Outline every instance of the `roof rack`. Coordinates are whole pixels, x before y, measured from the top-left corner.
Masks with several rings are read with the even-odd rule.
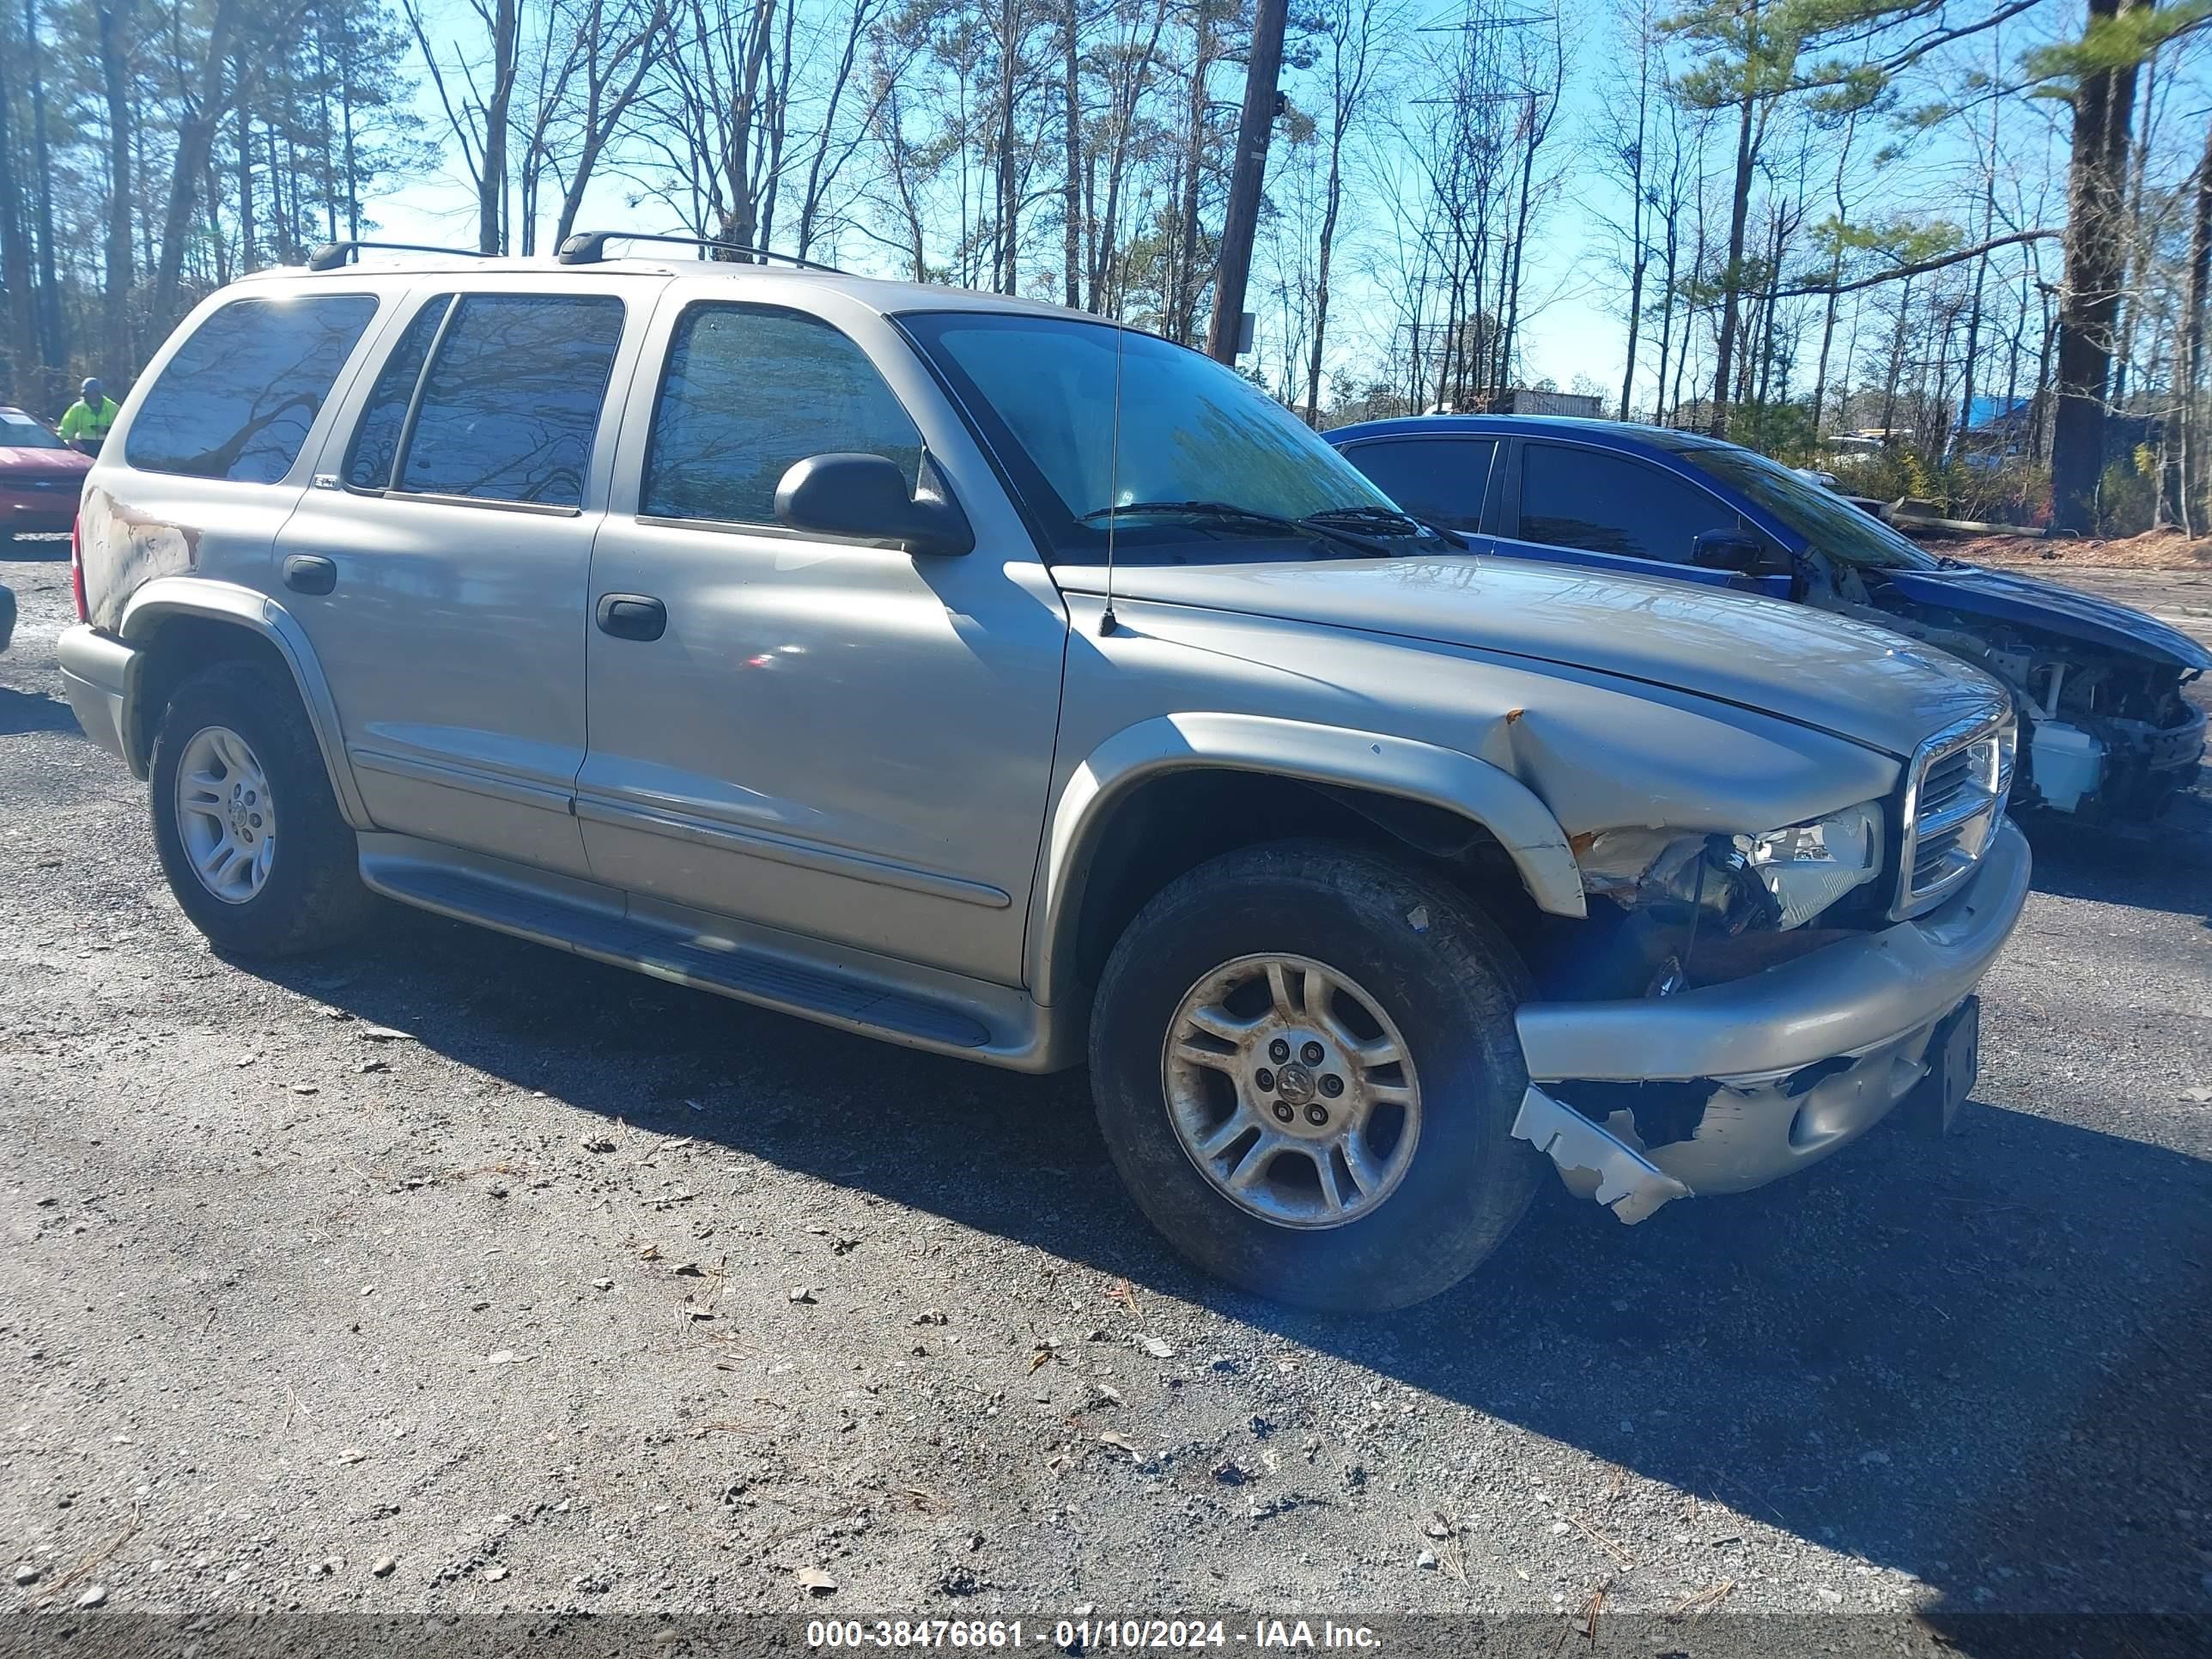
[[[310,271],[325,271],[343,266],[362,250],[379,250],[433,253],[473,258],[488,258],[480,250],[379,240],[353,239],[319,245],[308,254],[305,265]]]
[[[844,275],[836,267],[797,256],[725,240],[676,234],[629,233],[617,231],[590,231],[574,234],[562,243],[556,257],[562,264],[590,264],[604,261],[605,244],[611,240],[641,241],[685,246],[743,255],[752,259],[785,263],[799,268]]]

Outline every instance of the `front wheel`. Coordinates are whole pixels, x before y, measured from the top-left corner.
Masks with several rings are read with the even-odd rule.
[[[313,730],[292,684],[260,664],[236,660],[215,664],[178,688],[155,733],[149,769],[155,844],[172,890],[189,918],[217,947],[243,957],[278,957],[324,948],[355,932],[372,901],[359,878],[356,839],[338,811]]]
[[[1128,927],[1102,975],[1091,1035],[1093,1085],[1107,1147],[1141,1210],[1181,1252],[1216,1276],[1280,1300],[1331,1311],[1382,1310],[1409,1305],[1448,1289],[1489,1255],[1526,1209],[1542,1172],[1540,1155],[1510,1133],[1527,1081],[1511,1015],[1527,985],[1525,968],[1494,923],[1454,887],[1364,850],[1312,842],[1281,842],[1237,851],[1199,866],[1158,894]]]

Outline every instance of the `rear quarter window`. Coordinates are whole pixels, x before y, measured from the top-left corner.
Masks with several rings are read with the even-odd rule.
[[[290,470],[339,373],[376,313],[376,300],[364,295],[319,295],[308,297],[241,299],[210,314],[169,360],[131,421],[124,457],[129,466],[143,471],[258,483],[275,483]]]

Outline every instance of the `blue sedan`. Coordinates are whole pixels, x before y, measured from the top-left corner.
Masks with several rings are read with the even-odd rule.
[[[1324,434],[1404,509],[1462,538],[1474,551],[1743,589],[1876,623],[1976,662],[2014,690],[2024,726],[2014,802],[2106,822],[2150,817],[2193,781],[2206,738],[2206,715],[2182,690],[2212,664],[2212,653],[2183,633],[2135,610],[2066,588],[1935,556],[1838,497],[1753,451],[1693,434],[1597,421],[1527,416],[1424,416],[1347,426]]]

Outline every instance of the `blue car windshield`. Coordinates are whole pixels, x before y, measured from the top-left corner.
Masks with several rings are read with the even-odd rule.
[[[1805,538],[1808,544],[1832,557],[1860,568],[1933,570],[1942,568],[1941,562],[1890,527],[1832,492],[1813,483],[1772,460],[1737,446],[1700,446],[1680,450],[1681,459],[1741,495]]]

